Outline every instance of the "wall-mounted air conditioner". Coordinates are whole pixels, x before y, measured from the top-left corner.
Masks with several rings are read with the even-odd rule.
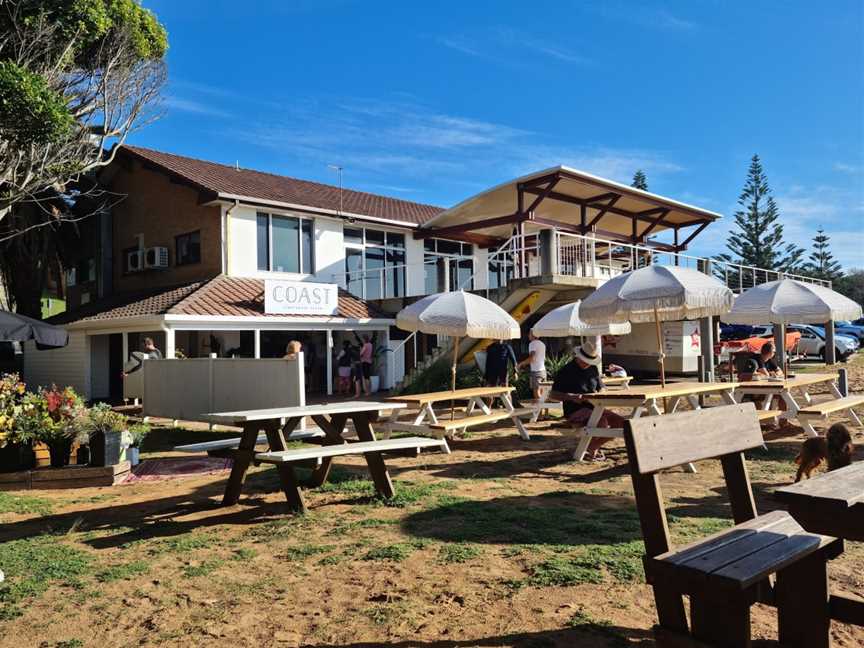
[[[144,267],[150,269],[158,269],[167,268],[169,264],[168,251],[168,247],[157,246],[159,247],[151,247],[146,249],[144,257]]]
[[[143,260],[143,250],[136,250],[127,253],[126,260],[126,272],[138,272],[144,269]]]

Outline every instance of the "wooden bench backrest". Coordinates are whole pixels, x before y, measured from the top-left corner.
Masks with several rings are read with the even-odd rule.
[[[709,458],[720,458],[735,523],[742,523],[757,516],[755,503],[742,451],[763,445],[763,439],[753,403],[743,403],[660,416],[626,420],[624,433],[638,511],[647,555],[652,557],[672,550],[658,472],[664,469]]]

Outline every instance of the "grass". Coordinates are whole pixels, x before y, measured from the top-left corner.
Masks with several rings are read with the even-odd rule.
[[[429,545],[428,541],[420,541],[405,542],[371,548],[363,557],[363,560],[370,561],[379,561],[400,562],[406,559],[416,550],[424,548]]]
[[[14,495],[0,491],[0,513],[29,514],[47,515],[52,512],[53,506],[51,501],[41,498],[25,495]]]
[[[6,620],[17,617],[22,613],[21,606],[42,594],[52,583],[80,588],[80,578],[92,572],[92,557],[89,553],[62,542],[55,536],[45,535],[6,542],[0,546],[0,569],[5,573],[6,579],[0,586],[0,620]]]
[[[224,565],[226,561],[219,559],[211,559],[196,565],[187,565],[183,567],[182,571],[183,577],[191,578],[209,575]]]
[[[602,573],[594,566],[583,560],[554,556],[543,561],[534,567],[530,576],[525,584],[537,587],[562,586],[573,586],[588,583],[600,583],[603,579]]]
[[[152,548],[152,552],[157,553],[165,552],[178,553],[185,553],[220,545],[220,540],[216,535],[207,533],[189,533],[170,538],[162,541]]]
[[[290,562],[301,562],[312,556],[330,552],[336,548],[332,545],[316,545],[307,544],[299,546],[289,547],[285,554],[278,556]]]
[[[422,503],[439,494],[444,490],[453,489],[456,485],[455,481],[427,483],[412,482],[407,480],[399,480],[396,486],[396,493],[394,497],[387,499],[380,497],[375,493],[374,484],[371,480],[358,478],[353,476],[331,479],[319,488],[315,492],[335,493],[368,499],[371,504],[397,508],[404,508]]]
[[[443,563],[463,563],[468,562],[478,557],[482,554],[482,550],[477,546],[461,543],[455,544],[445,544],[439,550],[438,560]]]
[[[581,610],[575,613],[568,621],[568,625],[572,628],[600,635],[610,640],[607,645],[617,648],[631,645],[626,635],[616,628],[608,620],[599,620],[595,619],[589,614]]]
[[[96,579],[100,582],[108,582],[116,580],[129,580],[135,577],[143,574],[149,571],[150,565],[143,561],[133,561],[133,562],[110,566],[96,573]]]

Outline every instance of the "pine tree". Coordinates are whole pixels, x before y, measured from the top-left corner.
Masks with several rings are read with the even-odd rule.
[[[728,238],[726,245],[729,252],[717,256],[722,260],[747,266],[754,266],[758,268],[788,272],[800,270],[804,250],[793,244],[783,244],[783,227],[779,220],[780,215],[758,155],[753,155],[748,172],[748,176],[738,202],[740,208],[735,214],[735,227]]]
[[[843,275],[841,264],[834,260],[833,256],[829,249],[829,245],[830,237],[824,233],[824,229],[819,228],[816,235],[813,239],[813,250],[810,255],[809,260],[804,266],[804,269],[807,274],[823,280],[835,281]]]
[[[644,191],[648,190],[647,178],[644,172],[640,168],[635,172],[631,186]]]

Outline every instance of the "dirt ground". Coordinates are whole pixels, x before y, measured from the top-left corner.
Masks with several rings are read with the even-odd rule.
[[[226,474],[62,492],[42,491],[0,493],[0,566],[8,578],[0,587],[0,647],[164,646],[306,646],[318,648],[519,646],[524,647],[653,645],[654,603],[641,568],[642,542],[623,445],[612,443],[605,462],[579,465],[570,460],[574,442],[549,423],[536,424],[531,442],[522,442],[512,428],[478,432],[452,442],[453,453],[387,460],[399,495],[389,504],[375,498],[361,458],[339,459],[331,483],[306,495],[312,512],[305,516],[286,515],[273,468],[255,468],[248,478],[240,504],[226,509],[218,505]],[[723,528],[730,518],[718,462],[699,462],[697,475],[671,470],[662,479],[672,533],[677,542],[689,541]],[[772,490],[791,481],[802,436],[767,434],[768,449],[748,452],[749,469],[760,513],[776,508]],[[832,592],[864,592],[864,544],[848,543],[844,554],[829,565]],[[776,638],[776,611],[758,605],[752,614],[755,637]],[[864,645],[864,628],[833,623],[833,646],[851,647]],[[852,390],[864,392],[864,362],[849,366]],[[857,460],[864,460],[861,430],[856,431]],[[144,457],[171,455],[158,448]]]

